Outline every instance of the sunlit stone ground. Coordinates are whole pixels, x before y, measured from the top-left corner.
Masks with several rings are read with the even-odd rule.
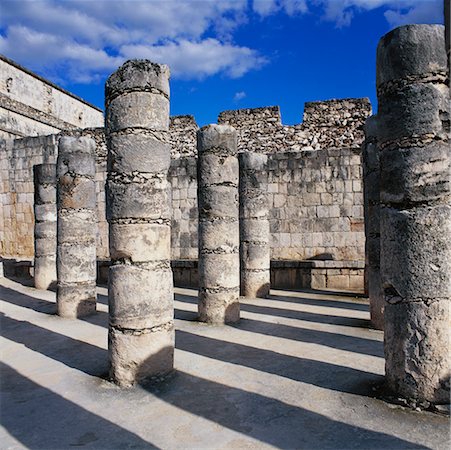
[[[2,374],[1,379],[1,416],[3,428],[0,434],[1,448],[62,449],[80,447],[95,449],[112,448],[263,448],[268,447],[313,449],[334,448],[394,449],[449,448],[449,420],[438,415],[401,409],[371,397],[373,386],[381,381],[384,368],[382,333],[368,329],[368,306],[365,299],[337,293],[319,293],[272,291],[271,299],[242,301],[242,321],[234,327],[207,326],[196,322],[196,290],[176,289],[175,311],[177,331],[174,376],[157,387],[143,387],[122,391],[104,380],[107,370],[107,290],[99,286],[99,313],[85,320],[64,320],[54,315],[56,294],[37,290],[7,279],[0,281]]]

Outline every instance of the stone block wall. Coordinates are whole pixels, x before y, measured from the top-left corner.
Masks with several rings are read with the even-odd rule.
[[[311,151],[274,153],[268,159],[269,172],[270,228],[272,239],[271,245],[272,251],[271,258],[275,260],[288,259],[298,260],[309,259],[364,260],[364,233],[361,153],[360,147]]]
[[[364,261],[364,231],[361,153],[360,148],[290,152],[282,152],[269,155],[268,160],[269,183],[268,188],[270,213],[271,249],[271,259],[278,260],[329,259],[350,261],[357,260]],[[170,172],[173,200],[173,222],[172,237],[173,259],[197,259],[197,200],[196,159],[191,156],[172,161]]]
[[[275,260],[334,259],[338,261],[364,261],[362,170],[360,145],[363,139],[363,124],[371,109],[367,99],[348,99],[306,103],[303,124],[292,127],[281,125],[279,108],[275,107],[223,112],[218,122],[233,124],[238,130],[240,151],[256,151],[268,154],[271,243],[271,258]],[[0,255],[6,258],[33,258],[33,165],[55,162],[59,135],[3,141],[0,151],[1,190],[0,195]],[[172,259],[197,259],[197,189],[196,140],[197,124],[192,116],[177,116],[170,119],[170,134],[172,149],[172,159],[169,176],[172,187],[173,216],[172,225]],[[97,251],[99,259],[108,259],[108,230],[105,214],[106,149],[103,128],[71,131],[73,135],[87,135],[94,138],[97,144],[96,181],[98,216],[98,234]]]
[[[0,54],[0,138],[16,138],[28,136],[48,135],[57,133],[62,130],[67,130],[90,127],[98,127],[103,125],[103,112],[99,109],[80,98],[30,71]]]
[[[5,258],[29,259],[34,256],[34,218],[33,207],[34,199],[33,166],[37,164],[50,163],[56,163],[58,143],[60,134],[46,136],[30,137],[13,140],[2,140],[0,146],[0,169],[2,182],[0,188],[0,255]],[[92,137],[96,142],[96,181],[98,224],[98,235],[97,252],[99,260],[108,258],[108,229],[105,216],[105,192],[104,188],[106,176],[106,149],[103,128],[97,128],[64,132],[76,136],[82,135]]]

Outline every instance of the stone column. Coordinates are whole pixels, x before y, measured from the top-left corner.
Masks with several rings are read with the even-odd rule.
[[[238,154],[239,162],[239,208],[240,230],[240,283],[241,295],[250,298],[260,297],[264,298],[269,295],[270,287],[270,245],[269,212],[267,193],[268,180],[267,161],[267,155],[247,152]]]
[[[61,136],[59,143],[57,165],[57,174],[58,178],[57,189],[57,309],[58,315],[68,318],[78,318],[95,312],[96,308],[96,238],[97,230],[95,176],[95,141],[86,137],[79,137]]]
[[[377,116],[372,116],[366,120],[365,127],[365,141],[362,154],[363,164],[364,210],[365,236],[365,249],[366,271],[370,309],[371,324],[376,329],[383,330],[384,322],[384,298],[382,290],[380,274],[380,172],[379,151],[377,145]]]
[[[169,70],[167,66],[156,64],[146,60],[130,60],[109,77],[106,83],[106,129],[108,153],[107,198],[107,217],[109,224],[109,242],[111,265],[109,272],[109,341],[110,375],[113,381],[121,386],[130,386],[145,379],[166,374],[172,370],[175,338],[173,318],[173,282],[170,264],[171,207],[170,202],[170,185],[167,178],[170,163],[169,124]]]
[[[56,255],[57,245],[56,241],[57,227],[56,186],[56,164],[42,164],[34,166],[34,212],[35,218],[34,231],[35,245],[34,268],[34,284],[36,289],[47,289],[53,285],[57,281],[56,268]]]
[[[199,222],[199,301],[198,308],[200,321],[212,323],[230,323],[237,322],[240,316],[239,299],[239,226],[238,183],[239,172],[237,154],[237,136],[234,128],[227,125],[218,125],[212,124],[199,129],[197,137],[198,159],[198,200]]]
[[[409,25],[395,29],[382,38],[377,49],[378,143],[380,151],[381,185],[381,276],[385,300],[385,340],[386,378],[388,386],[398,395],[423,401],[442,402],[449,400],[449,311],[451,288],[451,216],[449,108],[449,94],[447,84],[447,60],[442,25]]]

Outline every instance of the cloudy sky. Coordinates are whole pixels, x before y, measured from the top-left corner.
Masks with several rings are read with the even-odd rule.
[[[272,105],[280,105],[284,123],[300,123],[304,101],[367,96],[375,103],[375,48],[380,37],[394,27],[408,23],[442,23],[442,0],[115,0],[0,0],[0,52],[12,59],[59,84],[98,106],[103,108],[103,87],[106,77],[128,58],[146,58],[168,64],[171,69],[171,114],[193,114],[200,125],[215,121],[221,110]]]

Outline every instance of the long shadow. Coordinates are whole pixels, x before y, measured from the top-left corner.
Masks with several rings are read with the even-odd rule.
[[[383,381],[383,376],[335,364],[282,354],[271,350],[261,349],[246,345],[227,342],[209,337],[201,336],[184,331],[176,330],[176,347],[182,350],[225,362],[252,368],[264,372],[277,375],[282,377],[336,391],[362,395],[370,395],[372,386]]]
[[[2,336],[10,340],[21,344],[30,349],[64,364],[93,376],[101,376],[108,372],[108,360],[107,351],[101,348],[63,335],[38,326],[26,321],[19,321],[0,313],[0,327]]]
[[[370,311],[368,305],[355,302],[349,302],[341,300],[327,300],[298,297],[294,297],[279,295],[270,295],[268,299],[275,301],[280,300],[282,304],[286,302],[317,306],[328,307],[333,308],[362,311],[366,312]],[[197,302],[197,296],[176,293],[176,299],[182,302],[196,304]]]
[[[135,434],[122,428],[116,424],[94,414],[72,402],[35,383],[22,375],[6,364],[0,363],[2,406],[0,410],[1,421],[4,428],[28,449],[61,449],[86,446],[97,449],[125,448],[146,449],[154,449],[158,448]]]
[[[37,298],[4,286],[0,286],[0,299],[12,304],[34,310],[34,311],[42,313],[51,315],[56,313],[56,304],[57,303]]]
[[[368,449],[414,449],[425,448],[393,436],[336,421],[323,415],[264,396],[221,384],[183,372],[178,371],[172,382],[155,394],[168,403],[197,416],[202,417],[219,425],[257,440],[274,446],[278,448],[339,449],[363,448]],[[237,438],[237,448],[247,445]],[[153,393],[155,388],[148,386],[148,390]],[[211,447],[216,447],[213,439]]]
[[[356,302],[345,301],[341,299],[334,300],[330,299],[316,299],[309,297],[296,297],[280,295],[271,294],[269,298],[272,300],[280,300],[284,302],[327,307],[343,309],[348,309],[369,312],[369,305]],[[310,293],[315,294],[322,293],[317,291],[313,292],[305,291],[300,292],[304,295]],[[324,294],[331,295],[335,295],[332,293],[324,290]]]
[[[270,336],[274,336],[296,341],[318,344],[333,348],[377,357],[384,358],[383,343],[378,341],[355,336],[349,336],[337,333],[332,333],[320,330],[313,330],[295,327],[283,324],[266,322],[250,319],[241,319],[239,323],[233,326],[238,329]]]
[[[357,318],[338,316],[326,314],[320,314],[303,311],[297,311],[271,307],[255,304],[247,304],[241,303],[240,307],[242,311],[273,316],[288,318],[312,322],[338,325],[361,328],[368,328],[369,324],[369,320]]]

